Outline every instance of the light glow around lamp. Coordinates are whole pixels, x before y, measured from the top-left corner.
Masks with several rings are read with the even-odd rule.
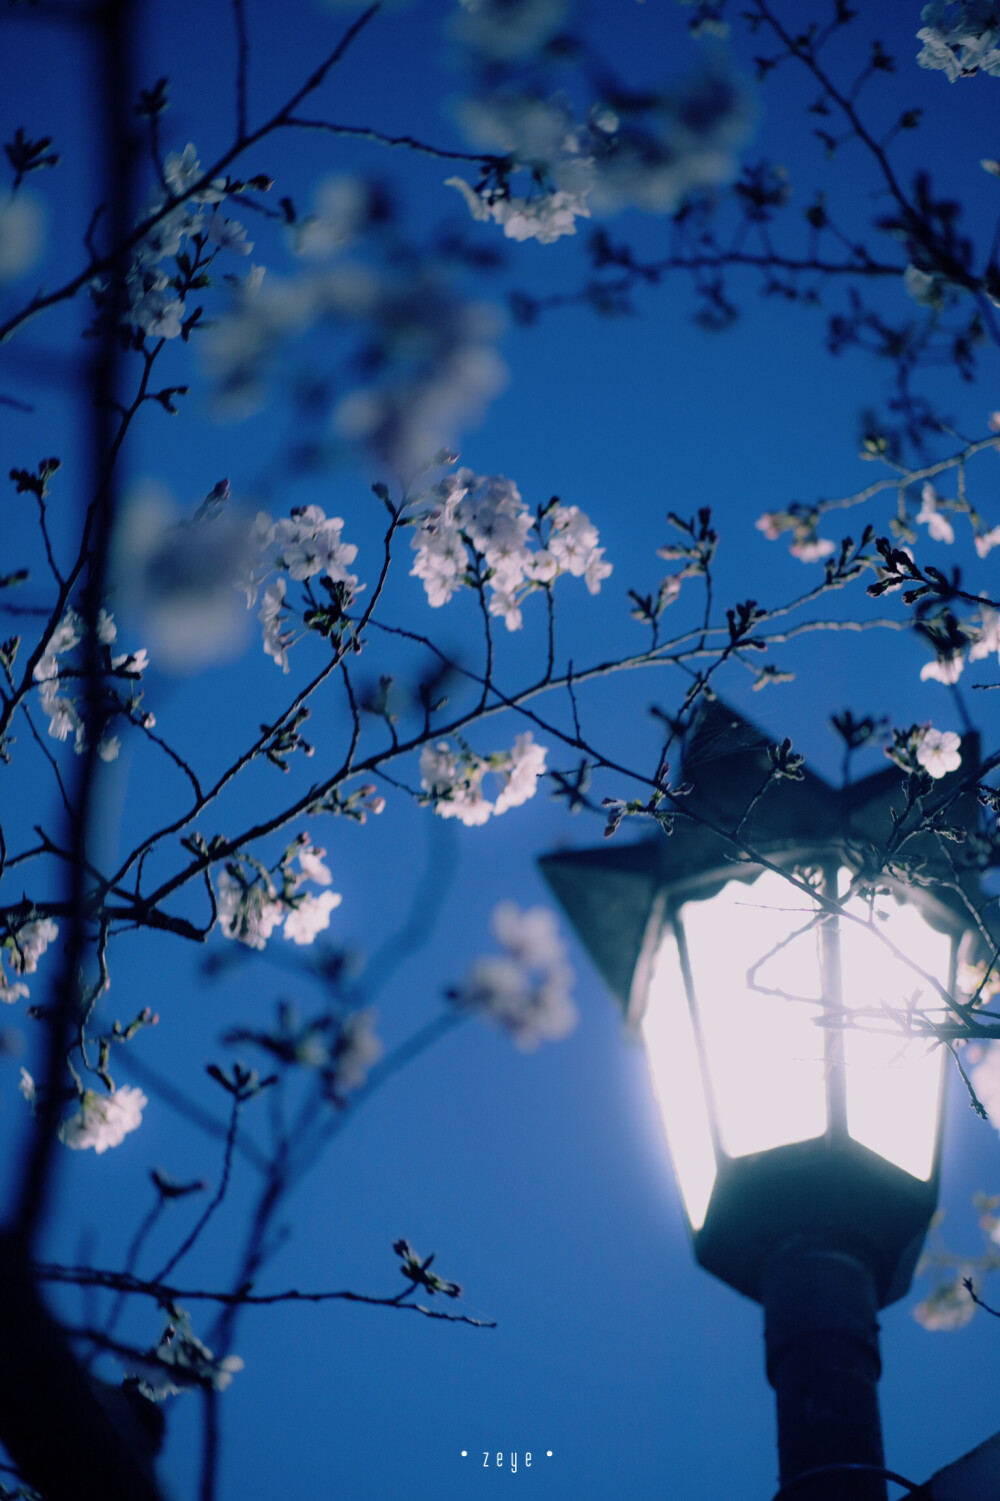
[[[921,1181],[928,1181],[933,1171],[943,1052],[922,1040],[905,1041],[892,1020],[919,989],[927,1000],[928,984],[918,971],[948,986],[953,938],[932,928],[912,906],[900,906],[889,896],[847,901],[842,919],[824,917],[819,904],[781,875],[767,869],[752,882],[732,880],[707,899],[684,901],[662,929],[643,996],[633,996],[687,1216],[695,1233],[704,1225],[721,1154],[733,1159],[824,1136],[839,1124],[853,1139]],[[842,868],[837,883],[842,896],[850,886],[851,874]],[[857,1013],[857,1024],[845,1027],[841,1008]]]

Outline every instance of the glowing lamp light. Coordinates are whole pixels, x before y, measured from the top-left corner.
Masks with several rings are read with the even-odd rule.
[[[903,884],[865,863],[890,839],[901,774],[893,766],[839,792],[804,767],[800,779],[772,778],[767,737],[716,700],[706,705],[685,747],[682,779],[690,788],[670,836],[544,856],[541,870],[645,1047],[697,1259],[709,1272],[764,1305],[767,1375],[777,1394],[780,1496],[802,1501],[841,1501],[848,1471],[853,1501],[886,1501],[886,1479],[877,1394],[880,1369],[877,1310],[906,1294],[937,1199],[944,1050],[905,1026],[911,1010],[939,1011],[954,982],[957,949],[977,887],[974,870],[943,859],[932,835],[907,838],[904,852],[919,865],[920,883]],[[975,766],[979,749],[971,736],[963,744],[963,766]],[[957,823],[967,810],[959,799],[948,815]]]
[[[936,1202],[944,1051],[925,1038],[904,1036],[905,1010],[914,1004],[931,1009],[953,985],[957,943],[967,923],[959,897],[936,894],[932,881],[907,887],[879,878],[872,890],[849,895],[866,850],[887,840],[901,773],[891,766],[840,793],[804,767],[801,780],[777,779],[757,798],[769,770],[768,741],[762,733],[717,700],[707,706],[687,746],[682,777],[693,788],[684,804],[698,819],[678,818],[671,837],[545,856],[541,869],[644,1044],[698,1261],[740,1291],[760,1300],[767,1263],[787,1243],[836,1244],[871,1267],[879,1307],[905,1294]],[[763,863],[743,861],[723,832],[737,827]],[[907,852],[923,857],[925,875],[941,857],[926,842],[911,841]]]

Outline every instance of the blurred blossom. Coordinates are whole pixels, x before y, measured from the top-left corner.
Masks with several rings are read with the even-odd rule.
[[[916,59],[921,67],[943,71],[951,83],[981,71],[1000,77],[1000,18],[991,0],[935,0],[922,9],[921,18],[925,23],[916,36],[924,45]]]
[[[375,1031],[377,1014],[373,1009],[363,1008],[346,1015],[342,1020],[329,1062],[330,1085],[337,1094],[362,1088],[367,1081],[369,1070],[383,1056],[384,1048]]]
[[[995,652],[1000,656],[1000,614],[984,601],[979,608],[979,625],[975,632],[969,652],[970,662],[987,658]]]
[[[922,503],[921,508],[915,519],[918,524],[927,525],[929,536],[934,540],[950,544],[954,542],[954,528],[941,508],[943,501],[933,485],[927,481],[922,488]]]
[[[234,1354],[218,1359],[208,1347],[194,1335],[189,1316],[182,1310],[173,1305],[171,1320],[156,1347],[148,1353],[148,1358],[123,1357],[127,1375],[137,1378],[139,1390],[150,1400],[157,1401],[197,1387],[221,1392],[230,1385],[234,1374],[244,1368],[244,1361]]]
[[[319,933],[328,929],[331,913],[342,901],[341,894],[326,891],[314,896],[306,895],[296,899],[296,905],[289,911],[284,923],[284,936],[299,945],[311,944]]]
[[[365,447],[397,472],[409,476],[425,467],[431,455],[480,418],[486,404],[506,383],[506,369],[494,346],[502,327],[496,308],[464,298],[432,265],[415,262],[381,268],[344,262],[304,272],[291,281],[269,276],[254,294],[238,294],[228,315],[220,317],[203,344],[214,381],[217,412],[222,417],[246,417],[265,401],[271,371],[289,344],[315,328],[327,328],[359,338],[363,350],[362,371],[372,373],[338,401],[330,416],[335,431],[345,440]]]
[[[543,908],[521,909],[508,901],[495,908],[492,921],[493,932],[504,951],[502,955],[490,955],[476,960],[459,986],[449,996],[458,1006],[474,1011],[506,1031],[519,1048],[533,1051],[542,1041],[561,1039],[575,1028],[579,1015],[570,993],[573,977],[553,912]]]
[[[484,60],[493,63],[507,63],[524,58],[544,46],[566,25],[573,8],[573,0],[460,0],[459,7],[453,18],[451,29],[454,38]]]
[[[368,226],[374,207],[370,187],[363,178],[347,174],[337,174],[319,181],[314,191],[314,212],[298,220],[289,230],[293,250],[309,259],[328,260],[345,245],[353,241]]]
[[[16,280],[30,271],[42,253],[45,241],[45,214],[42,202],[32,194],[20,191],[16,194],[0,195],[0,285]]]
[[[26,922],[12,934],[10,941],[12,945],[11,958],[12,967],[17,973],[24,974],[34,973],[37,968],[37,962],[58,935],[58,926],[50,917]]]
[[[90,1089],[83,1092],[80,1111],[60,1126],[59,1137],[68,1147],[78,1150],[92,1148],[100,1155],[109,1148],[119,1145],[126,1135],[139,1127],[147,1098],[139,1088],[121,1085],[109,1095],[100,1095]]]
[[[474,219],[498,222],[508,237],[549,243],[575,231],[575,219],[592,213],[615,213],[631,205],[653,213],[671,212],[688,192],[721,186],[736,174],[738,149],[750,135],[754,119],[753,97],[747,86],[718,59],[676,89],[619,102],[614,111],[598,102],[582,123],[576,120],[568,101],[560,94],[546,100],[535,94],[501,91],[463,100],[458,107],[459,121],[472,143],[504,156],[475,187],[461,177],[449,177],[446,184],[460,190]],[[510,183],[520,170],[531,173],[532,190],[528,196],[517,196]]]
[[[250,571],[255,538],[248,518],[223,506],[229,488],[223,481],[192,518],[185,517],[168,489],[148,480],[134,487],[125,499],[115,536],[113,576],[125,609],[138,615],[160,665],[173,672],[196,671],[211,662],[233,656],[246,639],[246,613],[235,586]]]
[[[968,1291],[963,1285],[963,1279],[972,1273],[971,1265],[959,1268],[954,1278],[937,1286],[929,1297],[916,1305],[912,1311],[914,1319],[927,1330],[937,1332],[954,1330],[965,1326],[975,1314],[975,1306]]]

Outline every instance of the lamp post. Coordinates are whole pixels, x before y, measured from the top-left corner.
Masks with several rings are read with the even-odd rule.
[[[698,1262],[730,1286],[764,1305],[767,1376],[777,1394],[780,1495],[792,1501],[885,1501],[886,1485],[877,1386],[880,1369],[877,1310],[906,1294],[938,1195],[943,1049],[904,1039],[891,1021],[919,991],[933,1005],[936,987],[953,989],[957,943],[967,923],[960,890],[936,891],[930,881],[941,858],[930,836],[915,836],[904,848],[921,863],[922,885],[905,885],[876,873],[866,888],[862,872],[894,828],[891,806],[901,775],[892,767],[838,793],[805,767],[797,780],[771,777],[767,737],[716,700],[707,705],[687,747],[682,775],[691,788],[671,837],[545,856],[541,870],[635,1029],[642,1034]]]

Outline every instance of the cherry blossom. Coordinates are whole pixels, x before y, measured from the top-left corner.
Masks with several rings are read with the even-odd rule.
[[[36,972],[38,960],[58,935],[58,925],[50,918],[43,918],[26,922],[12,934],[11,964],[16,973],[27,974]]]
[[[985,532],[976,532],[974,542],[977,554],[981,559],[986,557],[996,546],[1000,545],[1000,524]]]
[[[922,506],[916,517],[917,524],[927,524],[929,534],[932,539],[950,544],[954,542],[954,528],[941,509],[942,500],[932,483],[926,482],[921,490]]]
[[[554,914],[544,908],[520,909],[509,901],[495,908],[491,925],[504,953],[477,959],[460,985],[450,993],[455,1004],[476,1012],[508,1033],[519,1049],[534,1050],[542,1041],[561,1039],[577,1025],[578,1013],[569,991],[574,976],[567,963],[565,947],[559,936]]]
[[[959,1267],[953,1279],[939,1285],[930,1295],[915,1306],[912,1311],[914,1319],[925,1329],[936,1332],[956,1330],[968,1324],[975,1312],[975,1305],[968,1291],[963,1284],[965,1279],[971,1276],[974,1270],[970,1263]]]
[[[9,980],[5,972],[3,962],[4,948],[0,947],[0,1002],[7,1004],[14,1004],[18,999],[29,996],[29,987],[22,982]]]
[[[960,737],[956,732],[938,730],[928,725],[922,729],[915,753],[917,762],[933,779],[939,779],[949,773],[957,770],[961,764]]]
[[[369,1070],[383,1056],[384,1048],[375,1031],[377,1013],[371,1008],[362,1008],[344,1015],[330,1058],[329,1070],[331,1087],[337,1095],[362,1088],[367,1081]]]
[[[481,476],[464,467],[446,478],[432,490],[410,542],[417,555],[410,573],[423,580],[429,603],[436,608],[446,603],[464,584],[475,585],[475,560],[483,559],[490,594],[489,613],[502,617],[509,631],[522,627],[521,605],[526,595],[553,582],[563,572],[583,578],[590,593],[595,595],[612,569],[598,543],[598,532],[581,509],[552,501],[534,521],[515,483],[503,476]]]
[[[920,673],[920,681],[937,681],[947,686],[952,686],[958,681],[964,666],[964,657],[962,651],[958,650],[943,656],[937,656],[923,666]]]
[[[60,1126],[59,1137],[69,1147],[76,1150],[92,1148],[100,1155],[109,1148],[119,1145],[126,1135],[139,1127],[147,1099],[140,1089],[130,1086],[120,1086],[109,1095],[100,1095],[90,1089],[83,1092],[80,1111]]]
[[[285,910],[273,886],[265,876],[259,876],[251,881],[244,877],[237,866],[229,866],[218,875],[217,909],[219,925],[224,936],[231,939],[236,939],[250,947],[262,950],[274,929],[284,920]]]
[[[285,919],[284,936],[299,945],[310,945],[319,933],[329,926],[330,914],[342,901],[341,894],[326,891],[314,896],[306,895],[298,898]]]
[[[297,852],[297,858],[303,877],[323,886],[331,885],[332,874],[324,862],[326,850],[311,845],[306,834]]]
[[[517,736],[511,752],[497,752],[483,758],[464,745],[454,749],[447,740],[425,746],[421,752],[420,769],[423,788],[436,813],[445,818],[457,818],[466,826],[477,826],[486,822],[492,814],[500,815],[511,807],[520,806],[535,794],[538,780],[545,770],[546,748],[536,744],[530,731]],[[489,801],[482,790],[482,780],[489,771],[494,774],[502,789],[494,802]]]
[[[988,0],[934,0],[921,11],[921,18],[926,24],[916,34],[924,45],[916,60],[920,66],[943,71],[951,83],[980,71],[1000,77],[1000,25],[995,6]]]

